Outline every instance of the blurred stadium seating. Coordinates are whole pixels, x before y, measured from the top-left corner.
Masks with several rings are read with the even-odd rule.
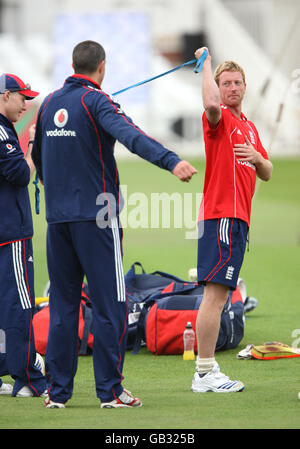
[[[300,113],[299,100],[300,94],[295,70],[300,67],[299,55],[293,52],[299,31],[294,29],[294,21],[298,14],[297,3],[292,0],[285,1],[285,14],[282,29],[277,30],[277,44],[272,46],[269,31],[275,27],[265,25],[280,12],[277,0],[240,0],[190,0],[184,9],[180,0],[127,1],[105,0],[99,2],[87,0],[84,6],[77,0],[66,0],[42,3],[36,0],[14,0],[14,2],[1,1],[0,72],[16,73],[41,93],[39,101],[49,92],[59,87],[71,72],[71,51],[76,43],[85,39],[99,40],[107,50],[107,69],[103,89],[111,93],[149,77],[168,70],[192,57],[195,47],[205,44],[211,49],[214,65],[225,59],[235,59],[245,68],[247,80],[247,93],[245,98],[244,111],[249,119],[254,118],[266,148],[272,146],[272,156],[300,155],[300,136],[299,125]],[[146,131],[179,153],[190,156],[203,154],[203,145],[201,137],[201,116],[203,109],[201,99],[201,75],[194,74],[191,66],[120,95],[118,98],[124,110]],[[284,106],[280,124],[276,122],[281,102]],[[120,146],[116,147],[120,157],[129,153]],[[285,42],[286,36],[291,37],[279,56],[280,46]],[[34,11],[34,24],[30,12]],[[262,90],[268,80],[267,89]],[[20,19],[11,22],[15,16]],[[20,25],[18,30],[14,24]]]

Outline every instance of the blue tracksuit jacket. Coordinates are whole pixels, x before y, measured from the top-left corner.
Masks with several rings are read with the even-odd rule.
[[[30,180],[30,168],[25,160],[13,125],[4,115],[0,114],[0,283],[2,287],[0,301],[0,327],[5,331],[6,339],[6,356],[0,358],[0,375],[10,374],[15,381],[12,395],[14,396],[25,385],[29,387],[35,396],[39,395],[46,390],[46,379],[34,365],[36,354],[34,335],[32,325],[32,316],[34,304],[34,276],[31,238],[33,234],[32,216],[27,186]]]
[[[45,188],[46,217],[49,224],[89,220],[94,220],[100,208],[96,203],[97,196],[101,193],[107,193],[112,194],[117,204],[117,214],[119,201],[119,179],[117,167],[114,155],[114,147],[116,140],[122,143],[133,153],[160,167],[171,171],[180,160],[178,156],[144,133],[122,110],[118,103],[91,80],[83,75],[74,75],[67,78],[62,88],[47,96],[40,108],[37,121],[36,135],[33,150],[33,159],[37,168],[39,177],[43,180]]]
[[[33,233],[33,229],[31,209],[27,186],[30,180],[30,170],[20,146],[16,132],[12,123],[4,115],[0,114],[0,244],[32,237]]]

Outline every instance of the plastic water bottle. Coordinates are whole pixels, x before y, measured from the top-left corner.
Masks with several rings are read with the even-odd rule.
[[[183,334],[184,351],[183,356],[183,360],[194,360],[195,358],[194,346],[195,340],[195,333],[192,326],[191,322],[188,322],[186,326],[185,330]]]
[[[2,329],[0,329],[0,353],[6,353],[6,344],[5,331]]]

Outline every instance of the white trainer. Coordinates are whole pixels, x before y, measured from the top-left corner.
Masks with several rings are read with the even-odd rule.
[[[29,387],[28,386],[24,386],[17,392],[16,397],[32,397],[33,395],[33,394]]]
[[[101,403],[101,408],[114,408],[129,407],[133,408],[134,407],[141,407],[142,403],[140,399],[133,396],[130,391],[124,389],[120,396],[110,402],[106,402]]]
[[[13,390],[13,386],[9,384],[2,383],[0,387],[0,395],[11,395]]]
[[[65,405],[63,403],[59,403],[52,401],[51,400],[49,396],[48,395],[44,402],[45,407],[48,408],[54,409],[55,408],[65,408]]]
[[[24,386],[17,392],[16,397],[33,397],[33,393],[28,386]],[[48,396],[48,392],[47,389],[42,393],[41,393],[39,397],[46,397]]]
[[[202,377],[201,378],[197,371],[194,375],[191,388],[194,393],[200,393],[212,391],[217,393],[221,393],[238,392],[244,390],[244,384],[239,381],[234,381],[230,380],[228,376],[220,372],[219,364],[216,362],[213,369]]]

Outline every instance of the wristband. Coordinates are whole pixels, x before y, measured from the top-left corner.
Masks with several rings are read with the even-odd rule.
[[[34,144],[34,140],[29,140],[28,144],[28,148],[30,144]]]

